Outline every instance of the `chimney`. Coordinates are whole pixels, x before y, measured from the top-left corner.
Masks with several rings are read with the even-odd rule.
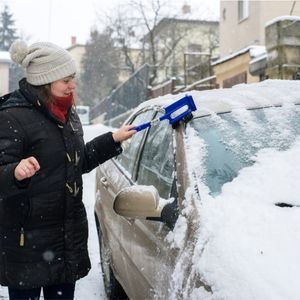
[[[182,12],[183,14],[187,14],[191,13],[191,6],[185,3],[182,7]]]
[[[76,40],[76,36],[71,36],[71,46],[76,45],[77,41]]]

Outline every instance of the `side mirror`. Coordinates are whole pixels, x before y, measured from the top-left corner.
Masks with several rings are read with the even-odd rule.
[[[159,221],[164,223],[171,229],[173,229],[179,214],[177,200],[175,199],[172,201],[165,201],[160,199],[158,192],[155,187],[151,186],[132,186],[123,189],[116,195],[113,208],[116,213],[124,217],[140,219],[145,219],[155,221]]]
[[[114,200],[114,211],[118,214],[125,217],[132,218],[148,219],[153,218],[160,218],[162,209],[159,205],[160,198],[157,190],[152,186],[131,186],[123,189],[117,194]]]

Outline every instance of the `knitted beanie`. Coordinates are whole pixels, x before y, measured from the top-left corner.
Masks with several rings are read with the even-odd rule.
[[[76,70],[75,62],[68,51],[54,44],[46,42],[41,42],[35,43],[29,46],[23,41],[17,39],[11,46],[9,50],[11,58],[13,61],[23,66],[26,72],[27,81],[31,84],[36,86],[50,83],[74,74]]]

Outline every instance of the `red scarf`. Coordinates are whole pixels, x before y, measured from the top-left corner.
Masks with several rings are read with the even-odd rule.
[[[65,123],[65,119],[68,111],[71,106],[72,106],[73,102],[73,94],[69,94],[71,95],[64,97],[60,97],[52,95],[52,97],[53,101],[48,103],[48,108],[54,116],[55,116],[60,120]]]

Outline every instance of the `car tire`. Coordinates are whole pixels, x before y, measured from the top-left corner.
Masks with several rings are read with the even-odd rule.
[[[99,240],[99,244],[101,264],[103,280],[105,291],[108,298],[108,299],[113,300],[127,300],[128,298],[124,290],[121,285],[115,277],[113,271],[111,267],[112,262],[111,261],[111,251],[104,241],[103,236],[100,225],[98,221],[97,216],[95,216],[96,220],[97,229]]]

